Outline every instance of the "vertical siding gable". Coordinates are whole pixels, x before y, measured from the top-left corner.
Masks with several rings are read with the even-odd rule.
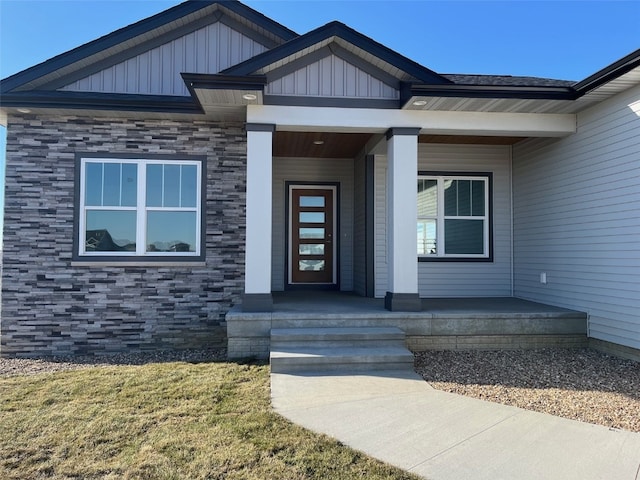
[[[265,94],[289,96],[326,97],[335,97],[369,99],[382,99],[395,100],[399,98],[399,91],[386,83],[336,55],[332,54],[274,80],[270,81],[265,90]]]
[[[188,96],[189,94],[180,74],[187,73],[215,74],[265,51],[265,46],[220,22],[216,22],[185,35],[65,86],[61,90],[70,91],[139,94],[170,95]]]

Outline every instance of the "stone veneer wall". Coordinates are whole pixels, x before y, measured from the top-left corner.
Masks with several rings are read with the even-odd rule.
[[[0,355],[85,354],[224,346],[226,339],[224,315],[238,299],[243,289],[244,264],[246,135],[242,124],[214,124],[202,121],[146,120],[23,115],[10,118],[7,133],[7,150],[2,287],[2,315],[0,323]],[[173,154],[207,156],[206,204],[206,265],[125,267],[121,266],[76,266],[71,263],[73,239],[75,154],[92,152],[118,154],[130,158],[146,154]]]

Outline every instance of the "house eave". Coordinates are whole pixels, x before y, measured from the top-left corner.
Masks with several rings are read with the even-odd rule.
[[[640,66],[640,49],[638,49],[610,65],[602,69],[590,76],[574,85],[575,90],[581,95],[584,95],[591,91],[628,73]]]
[[[104,93],[71,92],[63,91],[28,91],[3,94],[0,100],[0,106],[3,110],[14,109],[58,109],[145,112],[179,113],[188,114],[203,114],[202,110],[191,97],[155,95],[143,95]]]

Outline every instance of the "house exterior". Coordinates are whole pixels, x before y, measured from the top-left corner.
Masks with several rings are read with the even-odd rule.
[[[189,1],[0,81],[0,123],[8,126],[0,342],[2,355],[65,354],[214,346],[226,344],[225,314],[235,305],[247,312],[270,312],[274,291],[334,289],[383,299],[389,311],[416,312],[425,297],[518,297],[589,313],[589,335],[596,347],[637,356],[640,341],[640,49],[578,83],[529,77],[437,74],[337,21],[300,35],[236,1]]]

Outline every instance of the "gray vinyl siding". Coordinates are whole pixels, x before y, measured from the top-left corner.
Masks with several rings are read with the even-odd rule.
[[[531,140],[514,146],[514,280],[515,296],[588,312],[590,337],[640,349],[640,117],[631,107],[640,103],[640,87],[635,87],[577,115],[577,134],[562,140]],[[547,272],[547,285],[540,283],[540,272]]]
[[[382,99],[399,99],[399,91],[394,88],[335,55],[330,55],[273,81],[267,85],[265,94],[280,95],[326,97],[367,98]]]
[[[511,277],[511,196],[510,177],[511,173],[510,146],[465,145],[419,144],[418,167],[420,171],[459,172],[491,172],[493,176],[493,262],[458,262],[442,261],[420,262],[418,266],[418,288],[421,297],[473,297],[510,296],[512,292]],[[376,157],[376,297],[383,297],[387,288],[385,212],[385,194],[386,156]]]
[[[191,73],[205,73],[214,74],[265,51],[266,47],[220,22],[217,22],[103,70],[63,87],[62,90],[114,93],[174,95],[186,96],[190,95],[180,74],[184,72]]]
[[[354,267],[353,278],[354,292],[362,296],[366,295],[366,256],[365,243],[366,228],[365,179],[366,171],[364,158],[361,157],[355,160],[354,167],[354,234],[353,263]]]
[[[314,183],[333,182],[339,183],[339,231],[340,235],[339,252],[339,273],[340,289],[346,291],[353,291],[353,242],[354,208],[354,163],[352,159],[277,158],[273,159],[273,221],[272,244],[272,291],[284,291],[286,276],[285,272],[286,198],[286,182]]]

